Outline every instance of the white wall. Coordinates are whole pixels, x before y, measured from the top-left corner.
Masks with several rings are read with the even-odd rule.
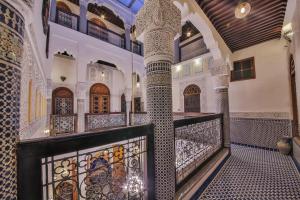
[[[196,85],[200,88],[201,92],[200,97],[200,102],[201,112],[205,113],[216,112],[215,101],[215,97],[214,82],[210,72],[208,68],[209,63],[209,59],[213,59],[211,53],[208,53],[194,59],[189,60],[178,64],[172,67],[172,88],[173,112],[184,112],[184,96],[183,94],[186,87],[192,84]],[[201,69],[194,69],[200,67]]]
[[[89,102],[88,97],[90,87],[93,83],[87,79],[87,67],[91,62],[94,63],[99,60],[101,60],[115,64],[118,70],[112,73],[112,77],[111,84],[107,84],[112,94],[111,109],[112,112],[119,112],[121,107],[119,100],[126,89],[131,89],[132,85],[131,72],[137,72],[141,78],[144,77],[145,72],[144,61],[143,57],[132,53],[129,51],[92,37],[54,23],[50,22],[51,28],[50,38],[49,63],[47,70],[47,78],[53,81],[51,83],[60,83],[60,76],[63,75],[67,77],[66,83],[70,89],[75,88],[78,83],[86,85],[83,92],[86,98],[85,105],[85,112],[88,112],[89,108]],[[74,56],[75,60],[71,61],[53,56],[58,52],[62,52],[66,51]],[[76,88],[74,95],[77,96],[78,92]]]
[[[291,113],[291,99],[289,77],[289,67],[288,63],[289,57],[287,51],[286,42],[283,40],[272,40],[245,49],[234,52],[232,57],[234,61],[252,57],[255,59],[255,63],[256,79],[232,82],[231,81],[229,89],[230,107],[230,112],[268,112]]]

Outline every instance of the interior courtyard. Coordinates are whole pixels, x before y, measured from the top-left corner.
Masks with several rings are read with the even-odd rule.
[[[206,200],[300,200],[300,113],[298,107],[300,103],[300,0],[0,0],[0,200]]]

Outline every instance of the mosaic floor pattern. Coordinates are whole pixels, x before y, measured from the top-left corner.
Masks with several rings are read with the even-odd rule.
[[[291,157],[282,155],[278,152],[264,150],[236,145],[232,145],[232,155],[228,160],[223,167],[210,184],[204,191],[198,200],[300,200],[300,175]]]

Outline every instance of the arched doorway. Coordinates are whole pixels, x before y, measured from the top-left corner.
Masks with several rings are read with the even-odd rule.
[[[62,115],[73,114],[73,92],[69,89],[64,87],[60,87],[56,89],[55,89],[52,94],[52,113],[55,115]]]
[[[199,112],[201,111],[200,106],[200,95],[201,91],[199,87],[196,85],[193,84],[186,87],[183,94],[184,94],[184,112]]]
[[[110,111],[110,93],[109,89],[106,85],[99,83],[97,83],[93,85],[90,90],[90,113],[95,113],[93,114],[102,113],[109,113]]]

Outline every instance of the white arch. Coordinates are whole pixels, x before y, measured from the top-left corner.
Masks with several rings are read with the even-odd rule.
[[[182,23],[183,25],[186,21],[190,21],[201,33],[203,37],[205,44],[212,54],[214,59],[217,60],[221,59],[225,61],[229,54],[231,54],[231,51],[230,51],[221,37],[219,37],[219,38],[215,35],[219,33],[215,30],[216,33],[211,29],[215,29],[214,28],[207,18],[203,12],[195,2],[187,0],[174,0],[174,2],[173,2],[176,6],[181,12],[182,18]],[[223,46],[223,49],[220,45],[221,42]]]

